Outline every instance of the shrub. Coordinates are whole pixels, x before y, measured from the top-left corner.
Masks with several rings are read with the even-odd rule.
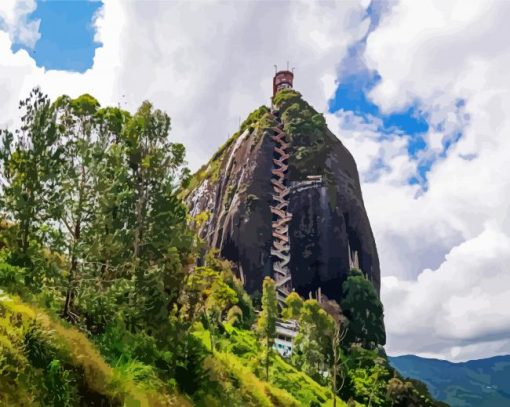
[[[6,257],[8,257],[8,253],[3,249],[0,253],[0,286],[7,290],[9,292],[20,294],[26,292],[24,281],[25,281],[26,271],[25,269],[20,267],[14,266],[8,263]]]
[[[178,344],[175,371],[175,379],[180,389],[184,392],[191,395],[203,388],[207,382],[207,371],[204,367],[204,361],[208,354],[206,349],[199,339],[190,334],[182,343]]]
[[[69,407],[76,406],[79,400],[78,391],[76,384],[76,378],[73,372],[64,368],[60,360],[54,359],[47,366],[45,377],[45,393],[44,401],[49,405],[65,407]]]

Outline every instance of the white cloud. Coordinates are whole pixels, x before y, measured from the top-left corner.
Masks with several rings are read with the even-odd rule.
[[[341,110],[333,114],[329,113],[325,115],[329,129],[338,129],[337,133],[343,143],[355,158],[361,179],[367,182],[377,180],[386,184],[401,187],[417,172],[417,163],[408,156],[408,149],[409,135],[405,135],[400,132],[381,134],[379,130],[383,124],[379,118],[372,116],[362,118],[350,111]],[[417,186],[411,189],[417,192]]]
[[[29,21],[28,16],[35,10],[36,6],[35,0],[3,0],[0,4],[0,28],[8,33],[11,41],[33,48],[40,37],[39,28],[40,20],[35,20]]]
[[[400,354],[411,353],[461,360],[477,357],[496,346],[499,352],[510,353],[510,314],[508,310],[508,288],[510,284],[510,274],[507,269],[510,262],[510,239],[507,234],[500,231],[496,225],[487,225],[482,233],[452,249],[441,266],[435,270],[426,270],[421,273],[416,281],[402,281],[395,277],[383,277],[383,300],[390,318],[386,319],[387,330],[391,333],[392,340],[389,344],[388,351]]]
[[[412,162],[399,167],[395,162],[407,163],[405,151],[387,158],[389,173],[373,182],[363,183],[364,197],[378,245],[383,275],[382,295],[385,304],[389,351],[396,353],[416,353],[459,360],[510,352],[510,342],[506,340],[510,331],[510,296],[506,295],[509,286],[510,226],[510,176],[508,170],[510,151],[510,119],[507,113],[510,109],[510,44],[503,39],[510,36],[510,28],[505,17],[510,10],[509,2],[471,2],[468,8],[465,1],[404,2],[394,4],[368,38],[364,58],[369,69],[377,70],[382,79],[370,94],[373,101],[386,113],[404,110],[412,104],[424,112],[431,127],[425,138],[427,149],[422,156],[436,159],[428,175],[428,189],[420,194],[400,176],[404,168],[413,172]],[[357,138],[352,149],[358,161],[368,158],[357,152],[372,148],[373,140],[367,145]],[[463,135],[443,156],[444,144],[460,131]]]
[[[97,97],[103,104],[117,104],[122,99],[114,91],[117,76],[120,70],[122,62],[120,56],[122,49],[125,21],[121,3],[115,1],[106,3],[95,20],[100,39],[104,37],[105,41],[104,45],[96,50],[93,67],[84,73],[53,70],[47,70],[36,66],[34,59],[23,48],[14,53],[11,49],[12,41],[10,34],[0,29],[0,95],[1,99],[0,112],[0,127],[10,127],[19,119],[17,109],[19,100],[26,98],[33,87],[39,86],[53,98],[66,94],[77,96],[83,93],[90,93]]]

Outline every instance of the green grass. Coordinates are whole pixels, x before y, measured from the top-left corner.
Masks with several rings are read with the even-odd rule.
[[[228,372],[227,378],[229,383],[237,383],[238,394],[245,394],[247,399],[252,398],[257,401],[245,405],[310,406],[313,401],[323,406],[333,406],[333,401],[331,391],[318,383],[308,376],[291,365],[276,353],[272,359],[269,375],[269,382],[264,382],[265,374],[261,357],[263,352],[254,333],[250,331],[235,328],[225,323],[225,331],[222,338],[218,340],[218,349],[214,353],[214,357],[209,358],[209,365],[218,377],[222,377],[222,372]],[[200,339],[210,351],[210,333],[199,324],[193,334]],[[344,402],[337,398],[337,406],[347,406]]]
[[[208,375],[200,391],[193,395],[193,401],[175,392],[170,392],[168,385],[159,378],[154,367],[132,359],[108,364],[90,340],[80,331],[50,317],[46,312],[11,295],[0,291],[0,405],[18,406],[29,405],[48,405],[63,406],[88,405],[94,400],[120,406],[217,406],[290,407],[309,406],[313,400],[325,406],[332,406],[331,392],[277,356],[273,358],[269,382],[264,381],[260,369],[262,351],[254,334],[250,331],[238,329],[226,324],[225,331],[219,341],[219,350],[207,357],[203,363]],[[210,333],[198,324],[194,334],[210,352]],[[338,406],[345,406],[340,400]]]
[[[192,406],[187,400],[178,394],[170,394],[164,391],[164,383],[157,378],[151,366],[132,361],[113,367],[107,364],[95,347],[84,334],[50,318],[44,311],[0,290],[0,405],[18,406],[45,405],[65,406],[86,405],[98,400],[120,406]]]

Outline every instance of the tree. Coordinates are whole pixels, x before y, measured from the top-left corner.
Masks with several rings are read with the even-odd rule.
[[[236,305],[229,309],[226,317],[226,321],[233,326],[239,326],[241,325],[240,321],[242,321],[243,317],[243,313],[240,307]]]
[[[355,398],[369,407],[374,406],[382,406],[386,405],[387,380],[391,377],[385,360],[381,358],[374,358],[369,368],[356,367],[351,370],[351,374],[354,388]]]
[[[396,406],[405,405],[404,402],[409,391],[409,387],[402,381],[397,377],[393,377],[388,381],[387,388],[387,392],[386,397],[390,402],[392,406]]]
[[[237,294],[227,283],[222,272],[206,267],[197,267],[189,277],[181,301],[183,305],[185,317],[191,327],[197,318],[201,317],[209,329],[211,352],[214,353],[215,349],[216,328],[220,325],[223,318],[238,302]]]
[[[345,374],[342,368],[342,349],[341,345],[347,334],[346,321],[343,315],[340,307],[336,301],[331,300],[322,305],[324,310],[328,313],[334,324],[331,334],[331,354],[330,368],[331,386],[333,394],[333,406],[336,407],[336,396],[343,386],[345,382]],[[340,371],[341,377],[341,382],[338,384],[338,377]]]
[[[95,141],[101,154],[101,160],[97,160],[94,171],[97,206],[92,221],[91,233],[84,236],[88,249],[87,257],[89,266],[94,265],[98,274],[104,279],[109,279],[122,275],[127,252],[129,252],[131,243],[127,221],[131,215],[131,209],[129,205],[129,197],[132,196],[128,180],[129,167],[127,163],[126,148],[122,141],[122,135],[131,115],[127,112],[115,107],[105,107],[96,111],[96,117],[97,137]]]
[[[127,177],[126,212],[126,228],[130,242],[130,269],[134,277],[137,302],[132,304],[140,310],[139,319],[142,323],[147,320],[154,321],[156,325],[167,318],[168,313],[178,299],[185,273],[183,264],[187,262],[194,240],[193,234],[187,227],[187,211],[177,192],[184,169],[184,145],[169,142],[170,118],[163,112],[154,108],[147,100],[128,121],[122,135],[121,141],[123,145],[128,169]],[[157,321],[153,319],[154,309],[158,310]],[[147,273],[148,269],[153,270],[152,274]],[[154,279],[161,283],[156,285]],[[154,290],[156,286],[161,288]]]
[[[257,330],[265,346],[265,359],[266,381],[269,381],[269,368],[272,349],[276,335],[276,325],[278,314],[278,310],[276,290],[274,281],[269,277],[265,277],[263,284],[263,290],[261,304],[262,308],[257,323]]]
[[[127,112],[115,107],[104,107],[97,110],[94,115],[94,138],[92,142],[94,152],[94,163],[91,174],[94,200],[94,209],[89,220],[89,226],[83,230],[81,237],[83,250],[80,259],[80,276],[76,285],[76,296],[74,300],[74,312],[79,314],[89,331],[96,334],[100,332],[121,313],[125,320],[131,322],[136,309],[128,306],[126,298],[132,298],[134,289],[130,274],[130,254],[131,243],[128,225],[128,219],[132,216],[129,201],[131,194],[128,178],[128,169],[125,148],[122,142],[122,134],[131,115]]]
[[[333,321],[316,300],[306,300],[303,304],[300,315],[299,324],[299,331],[295,339],[293,357],[294,362],[308,374],[317,380],[323,382],[323,373],[327,370],[328,362],[330,357],[331,347],[330,339],[333,331]]]
[[[289,294],[285,300],[285,307],[282,312],[283,318],[291,320],[298,320],[300,316],[301,310],[303,306],[303,300],[296,291],[294,291]]]
[[[223,313],[237,303],[237,299],[235,291],[226,284],[221,278],[217,278],[212,285],[210,289],[210,293],[205,303],[204,312],[207,319],[210,331],[211,351],[214,354],[215,347],[215,343],[214,339],[216,334],[216,327],[220,324]]]
[[[181,236],[168,235],[169,228],[176,228],[176,223],[180,225],[186,216],[186,211],[181,201],[177,198],[176,191],[180,183],[177,179],[182,172],[182,166],[184,162],[184,145],[169,142],[168,136],[170,129],[170,119],[167,114],[159,110],[154,110],[151,104],[145,101],[127,124],[123,140],[127,148],[127,157],[130,170],[129,181],[133,189],[133,209],[135,216],[133,220],[133,241],[132,256],[135,264],[160,256],[167,246],[170,237],[172,245],[177,245],[180,241]]]
[[[360,271],[353,270],[348,278],[343,284],[342,288],[343,294],[341,304],[342,309],[349,322],[349,327],[346,339],[347,343],[359,343],[364,347],[368,349],[372,349],[379,345],[384,345],[386,341],[383,307],[371,283],[364,277]]]
[[[237,316],[235,319],[238,326],[249,330],[255,321],[255,312],[250,295],[248,295],[244,289],[242,281],[234,275],[231,262],[220,257],[218,249],[210,249],[205,255],[205,264],[209,267],[220,272],[223,281],[231,288],[235,291],[237,298],[237,305],[240,311],[236,311]]]
[[[52,210],[56,223],[56,227],[60,229],[70,264],[68,271],[68,275],[64,308],[62,313],[64,318],[75,321],[78,316],[72,311],[77,280],[80,267],[80,261],[86,252],[83,242],[83,236],[90,227],[96,208],[96,193],[94,172],[98,161],[102,158],[104,152],[100,150],[95,142],[96,132],[95,114],[99,107],[99,103],[92,96],[85,94],[73,100],[67,96],[60,97],[54,104],[58,117],[58,124],[62,163],[59,171],[58,188],[58,195],[52,203]]]
[[[2,142],[0,150],[2,193],[0,205],[6,212],[4,216],[13,221],[14,225],[15,238],[11,247],[17,257],[16,264],[32,267],[29,257],[29,247],[31,242],[43,243],[43,235],[41,228],[48,218],[48,200],[56,194],[53,186],[58,169],[60,154],[60,150],[57,144],[58,135],[55,120],[55,112],[48,97],[35,87],[26,100],[20,102],[20,110],[22,111],[21,126],[14,134],[7,130],[0,131]],[[32,285],[34,278],[26,282]]]

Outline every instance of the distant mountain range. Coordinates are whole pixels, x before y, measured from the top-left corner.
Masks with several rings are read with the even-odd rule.
[[[422,358],[414,355],[405,355],[407,356],[389,357],[390,363],[404,376],[418,379],[426,383],[432,396],[449,404],[453,407],[510,407],[510,355],[457,363],[442,360]]]

